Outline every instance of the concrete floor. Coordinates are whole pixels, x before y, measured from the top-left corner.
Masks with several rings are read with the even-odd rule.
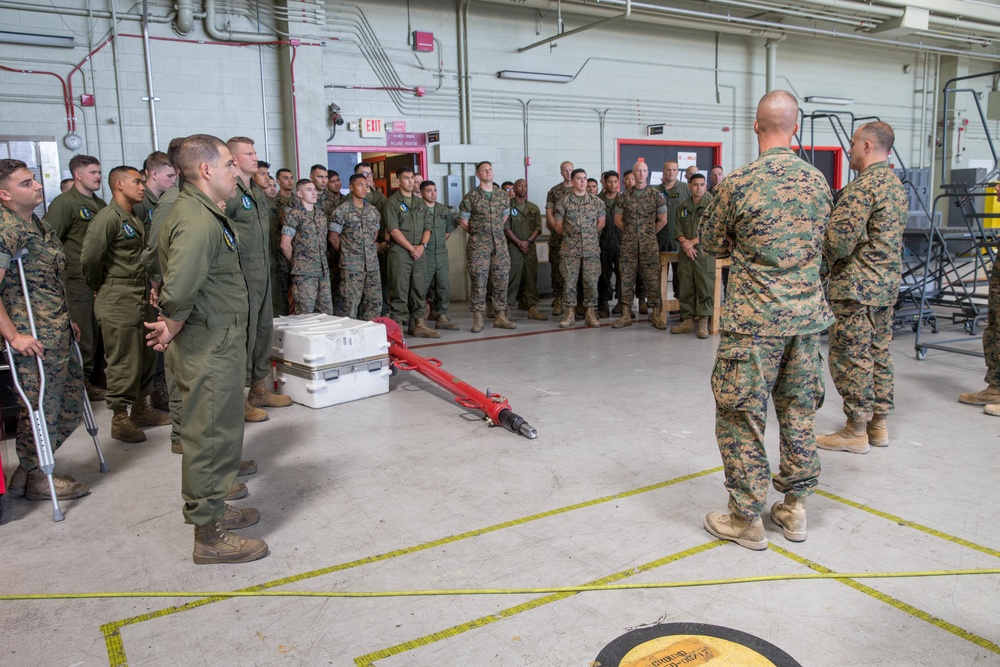
[[[640,322],[626,330],[557,329],[558,321],[529,322],[516,312],[517,331],[469,333],[470,316],[459,303],[452,310],[463,331],[445,332],[440,342],[410,341],[464,381],[502,393],[540,433],[534,442],[484,424],[425,379],[407,371],[392,379],[389,394],[318,411],[299,406],[271,411],[271,421],[247,426],[245,456],[260,463],[244,502],[261,510],[262,522],[244,533],[267,539],[272,553],[263,560],[239,566],[198,566],[191,564],[192,528],[183,524],[179,506],[179,456],[169,453],[167,428],[152,429],[147,443],[128,446],[109,439],[110,415],[103,405],[96,410],[111,473],[99,475],[90,439],[81,427],[58,454],[59,467],[92,485],[91,496],[63,503],[66,521],[53,524],[49,504],[8,497],[0,544],[4,593],[227,591],[251,587],[276,591],[379,591],[534,588],[605,582],[629,584],[810,573],[810,564],[841,573],[1000,568],[998,421],[956,401],[957,393],[982,388],[983,360],[932,350],[924,362],[914,360],[912,332],[904,329],[894,342],[897,409],[890,422],[892,446],[862,455],[822,452],[821,492],[809,500],[809,541],[791,544],[767,521],[771,549],[759,553],[714,540],[701,528],[704,514],[727,503],[713,425],[714,406],[708,380],[717,339],[667,335]],[[550,595],[539,593],[380,598],[84,599],[1,602],[0,665],[486,665],[587,667],[607,644],[630,630],[655,623],[696,622],[736,628],[777,645],[804,665],[1000,665],[1000,576],[979,575],[897,579],[790,581]],[[835,431],[842,423],[841,402],[828,378],[828,398],[816,421],[819,432]],[[8,476],[17,464],[10,439],[1,451]],[[767,436],[772,459],[777,462],[777,429],[772,417]]]

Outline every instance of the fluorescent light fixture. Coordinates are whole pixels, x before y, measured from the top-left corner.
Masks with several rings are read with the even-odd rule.
[[[75,48],[75,42],[72,36],[44,35],[27,33],[19,33],[4,31],[0,31],[0,43],[66,48]]]
[[[575,77],[571,75],[550,73],[531,72],[507,70],[497,72],[497,77],[503,79],[549,82],[560,83],[570,83]]]
[[[838,105],[851,105],[855,101],[851,98],[823,96],[807,96],[803,100],[808,103]]]

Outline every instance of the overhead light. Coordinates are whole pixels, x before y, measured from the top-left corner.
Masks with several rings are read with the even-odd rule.
[[[571,75],[550,73],[504,70],[497,73],[497,77],[503,79],[549,82],[560,83],[570,83],[575,77]]]
[[[804,102],[819,104],[842,105],[851,105],[855,101],[851,98],[834,97],[824,96],[808,96],[804,98]]]
[[[75,48],[75,42],[73,37],[69,36],[46,35],[0,31],[0,43],[66,48]]]

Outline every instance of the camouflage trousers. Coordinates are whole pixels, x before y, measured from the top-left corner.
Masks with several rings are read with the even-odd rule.
[[[724,465],[730,510],[748,518],[759,516],[765,508],[770,471],[764,444],[768,399],[773,399],[780,430],[780,465],[772,484],[778,491],[800,497],[808,496],[818,484],[820,465],[815,443],[814,416],[824,397],[823,376],[818,333],[783,337],[764,337],[722,331],[711,382],[716,402],[716,436]]]
[[[508,244],[508,249],[510,257],[510,266],[509,283],[507,293],[507,302],[509,307],[513,308],[517,306],[519,294],[523,296],[523,300],[528,308],[537,305],[539,301],[537,286],[537,276],[538,262],[536,249],[533,243],[525,255],[516,245]]]
[[[383,300],[381,277],[378,269],[367,270],[347,266],[341,261],[341,296],[345,316],[353,319],[370,320],[380,316]]]
[[[450,283],[449,266],[447,250],[445,249],[437,252],[428,250],[425,259],[426,263],[425,272],[427,280],[427,286],[426,295],[431,304],[431,313],[433,318],[442,315],[447,315],[450,305]]]
[[[560,271],[563,278],[565,291],[564,296],[565,303],[569,306],[579,302],[577,298],[577,287],[578,279],[583,282],[583,307],[592,308],[598,306],[597,284],[601,270],[599,255],[583,256],[573,253],[562,252]]]
[[[510,256],[505,245],[495,249],[489,244],[478,247],[470,242],[467,246],[468,271],[471,281],[471,298],[470,309],[473,313],[486,311],[487,289],[489,299],[498,313],[503,313],[507,306],[507,292],[510,267]]]
[[[561,266],[561,253],[562,235],[550,232],[548,243],[548,249],[549,261],[551,269],[551,281],[553,298],[562,298],[564,295],[564,281],[559,267]]]
[[[657,307],[660,303],[659,272],[659,251],[655,240],[652,236],[628,239],[623,238],[620,261],[622,274],[622,287],[621,300],[624,304],[631,305],[635,297],[637,273],[641,273],[642,281],[646,288],[647,298],[650,305]]]
[[[332,298],[329,275],[292,275],[292,284],[291,289],[293,314],[307,314],[315,312],[332,315]]]
[[[988,314],[987,325],[983,335],[983,343],[984,353],[987,370],[985,380],[989,385],[1000,386],[1000,262],[994,262],[989,281]]]
[[[676,266],[679,286],[678,294],[680,315],[682,319],[691,319],[695,317],[711,317],[713,313],[715,273],[715,256],[702,250],[700,245],[696,248],[698,255],[693,261],[682,250],[678,254],[678,261]]]
[[[43,404],[50,441],[53,451],[57,450],[73,432],[81,422],[84,396],[83,369],[67,337],[67,347],[61,350],[46,349],[44,363],[46,386]],[[30,473],[39,466],[37,453],[28,412],[18,394],[20,407],[16,435],[16,453],[22,466]],[[14,353],[14,358],[19,382],[35,408],[39,391],[39,377],[35,358]]]
[[[892,337],[893,308],[889,306],[884,307],[868,306],[852,300],[831,300],[830,305],[836,320],[829,330],[829,366],[834,384],[844,403],[843,410],[850,421],[869,422],[874,415],[888,415],[893,408],[894,370],[889,348]]]

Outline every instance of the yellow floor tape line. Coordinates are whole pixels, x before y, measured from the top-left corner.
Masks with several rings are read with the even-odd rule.
[[[576,595],[576,591],[567,591],[545,596],[450,628],[355,658],[354,662],[359,667],[372,667],[375,661],[393,656],[505,619],[526,611]],[[616,581],[675,562],[687,557],[701,553],[725,544],[723,540],[716,540],[669,556],[598,579],[585,585],[585,587],[609,585]]]
[[[623,492],[586,501],[428,542],[410,547],[310,571],[245,588],[239,590],[248,592],[261,591],[336,572],[430,549],[489,533],[577,510],[661,489],[722,471],[723,467],[719,466]],[[213,596],[175,607],[171,607],[101,625],[108,650],[110,667],[126,667],[127,661],[120,632],[123,627],[204,606],[228,598]]]

